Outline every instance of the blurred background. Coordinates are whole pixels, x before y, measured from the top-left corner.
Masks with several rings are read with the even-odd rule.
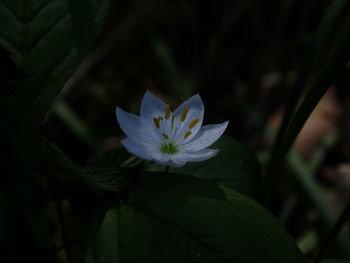
[[[115,117],[116,105],[137,114],[143,94],[148,89],[174,108],[191,95],[199,92],[205,103],[205,123],[216,123],[229,120],[230,124],[226,134],[251,147],[266,167],[277,132],[283,121],[288,105],[297,105],[334,52],[350,30],[349,1],[329,0],[285,1],[230,0],[216,1],[154,0],[112,1],[104,28],[97,44],[84,59],[74,74],[66,84],[41,127],[49,139],[62,149],[73,161],[83,165],[105,151],[121,148],[120,141],[123,136]],[[336,79],[311,116],[298,137],[287,159],[287,165],[279,172],[284,174],[278,185],[269,208],[286,226],[304,253],[311,256],[317,252],[325,235],[350,199],[350,79],[349,65],[337,73]],[[347,224],[329,256],[336,259],[349,259],[350,236]],[[59,261],[68,262],[62,254]]]

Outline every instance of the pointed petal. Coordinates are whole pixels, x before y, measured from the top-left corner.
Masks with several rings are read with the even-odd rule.
[[[151,93],[150,91],[146,91],[141,104],[140,115],[142,118],[151,119],[161,116],[164,117],[165,112],[166,108],[166,104],[158,98]]]
[[[171,160],[171,164],[170,162],[169,166],[174,168],[181,167],[185,165],[187,161],[186,160],[174,157]]]
[[[141,141],[152,144],[158,143],[160,141],[159,136],[155,133],[154,128],[152,125],[153,123],[142,119],[138,116],[127,112],[116,106],[116,116],[119,124],[121,128],[125,135],[134,139],[134,140]]]
[[[151,160],[151,155],[153,151],[151,145],[142,143],[138,141],[136,141],[130,137],[127,138],[122,140],[121,143],[126,149],[128,152],[144,160]]]
[[[198,151],[204,149],[214,143],[224,132],[227,127],[228,123],[228,121],[220,124],[211,125],[207,125],[203,126],[194,138],[189,142],[182,145],[181,146],[181,151],[189,152],[193,152]]]
[[[167,155],[160,153],[154,153],[152,156],[152,161],[160,165],[169,166],[171,166],[171,162],[172,163],[169,155]]]
[[[174,136],[174,141],[179,144],[183,143],[184,141],[188,141],[196,135],[200,128],[202,124],[204,115],[204,106],[201,98],[198,93],[187,100],[183,103],[174,111],[175,121],[175,125],[174,125],[177,129]],[[198,120],[194,126],[190,125],[193,122],[198,118]],[[190,132],[190,135],[184,138],[186,132]],[[188,110],[187,114],[184,114],[187,108]],[[185,116],[185,119],[181,118]]]
[[[206,160],[213,157],[217,154],[219,150],[217,149],[204,149],[194,152],[183,152],[179,154],[173,156],[172,159],[175,163],[181,163],[185,164],[187,162],[197,162]]]
[[[185,165],[186,161],[185,163],[183,160],[176,160],[176,158],[174,162],[173,157],[173,155],[165,154],[159,151],[158,152],[154,152],[152,155],[152,159],[155,163],[166,166],[175,167],[179,167]]]

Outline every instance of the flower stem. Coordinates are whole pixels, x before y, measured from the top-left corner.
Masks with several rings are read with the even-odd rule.
[[[331,230],[328,235],[323,241],[321,244],[319,253],[317,255],[314,262],[316,263],[320,262],[323,257],[327,254],[330,247],[332,243],[335,239],[339,233],[343,226],[349,218],[350,216],[350,201],[347,206],[339,217],[336,223]]]
[[[169,173],[170,166],[166,166],[165,171],[167,173]]]

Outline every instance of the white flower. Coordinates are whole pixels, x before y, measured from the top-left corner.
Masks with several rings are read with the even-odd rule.
[[[144,96],[141,104],[140,117],[124,111],[117,106],[116,113],[117,119],[122,130],[128,137],[120,142],[129,152],[142,159],[154,161],[156,163],[173,167],[179,167],[184,165],[188,162],[204,161],[214,156],[218,153],[218,149],[208,149],[207,147],[214,143],[224,132],[229,122],[219,124],[202,126],[204,111],[204,106],[200,96],[198,94],[193,96],[182,104],[172,113],[170,107],[152,94],[151,92],[147,91]]]

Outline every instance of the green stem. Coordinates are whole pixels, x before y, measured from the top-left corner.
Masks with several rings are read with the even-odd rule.
[[[347,206],[339,217],[336,223],[332,228],[327,237],[325,238],[321,244],[321,247],[319,252],[314,262],[317,263],[321,261],[327,254],[331,245],[338,235],[340,231],[350,216],[350,201]]]
[[[167,173],[169,173],[170,166],[166,166],[165,171]]]

